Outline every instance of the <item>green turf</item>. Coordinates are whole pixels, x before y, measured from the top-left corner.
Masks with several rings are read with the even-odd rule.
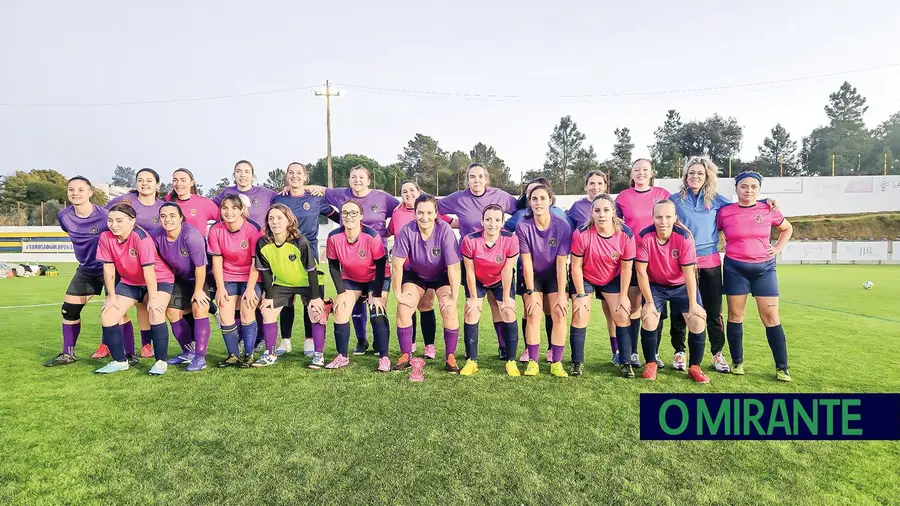
[[[666,368],[655,383],[619,378],[611,364],[602,314],[597,303],[588,336],[586,377],[556,380],[543,363],[541,377],[507,378],[496,358],[496,342],[488,321],[482,323],[480,374],[470,378],[446,375],[437,362],[427,365],[425,384],[411,384],[402,373],[376,374],[374,356],[353,357],[351,367],[337,371],[311,371],[297,354],[263,370],[211,369],[194,375],[175,369],[158,379],[146,376],[150,360],[133,370],[108,377],[91,374],[102,363],[88,359],[99,340],[99,303],[86,307],[77,364],[47,370],[40,364],[60,351],[58,301],[74,268],[65,264],[60,277],[0,280],[0,306],[54,303],[47,307],[0,309],[1,389],[0,398],[0,504],[177,504],[181,503],[464,504],[880,504],[896,502],[900,483],[900,446],[895,442],[640,442],[637,394],[647,392],[900,392],[900,288],[900,268],[893,266],[781,266],[779,270],[783,299],[782,314],[788,339],[794,383],[776,384],[771,355],[754,309],[749,309],[745,329],[746,377],[711,374],[712,383],[703,387]],[[214,324],[209,356],[213,362],[223,355],[223,342]],[[671,361],[667,331],[661,355]],[[872,291],[860,288],[868,278],[877,284]],[[326,357],[335,353],[330,337]]]

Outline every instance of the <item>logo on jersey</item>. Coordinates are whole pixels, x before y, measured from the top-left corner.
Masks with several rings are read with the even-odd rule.
[[[99,227],[95,226],[91,227],[90,226],[89,233],[92,234],[98,234],[100,231]]]
[[[674,258],[678,259],[680,254],[678,249],[673,249],[671,253],[673,258]]]
[[[288,260],[292,262],[295,261],[296,261],[297,257],[295,254],[292,254],[288,255]]]
[[[303,207],[303,209],[307,211],[310,210],[310,206],[309,202],[305,202],[302,207]]]
[[[552,247],[556,247],[558,243],[557,239],[555,237],[551,237],[549,240],[549,245]]]
[[[240,247],[243,251],[244,250],[248,249],[249,245],[247,240],[242,240],[240,243]]]
[[[373,213],[377,213],[379,208],[377,204],[373,204],[370,208],[370,209]]]
[[[191,210],[190,208],[189,214],[192,216],[196,216],[197,214],[197,210],[193,208]]]
[[[503,259],[502,255],[498,254],[495,257],[495,262],[499,264],[500,263],[502,263]]]
[[[615,251],[613,251],[610,256],[615,261],[617,261],[620,257],[620,256],[619,252]]]
[[[359,251],[358,249],[358,254],[359,258],[363,259],[366,258],[366,251],[362,249],[360,249]]]
[[[254,198],[251,202],[251,206],[255,207],[259,206],[260,202],[260,200],[256,198]]]
[[[754,219],[757,224],[762,224],[763,222],[763,218],[761,214],[757,214]]]
[[[186,257],[188,257],[190,253],[189,252],[187,248],[181,248],[180,251],[181,256]]]
[[[154,224],[158,224],[159,223],[159,219],[158,216],[153,216],[151,219],[151,220]]]
[[[437,257],[441,255],[442,250],[440,247],[436,247],[432,249],[432,252],[433,256]]]
[[[129,249],[129,256],[133,258],[137,258],[137,252],[136,248],[133,248],[133,247]]]

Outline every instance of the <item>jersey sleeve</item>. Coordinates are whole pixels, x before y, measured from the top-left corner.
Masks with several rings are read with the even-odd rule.
[[[186,238],[186,242],[190,257],[195,267],[207,265],[207,258],[204,239],[201,232],[191,227]]]
[[[369,252],[373,260],[377,260],[386,257],[386,252],[384,244],[378,237],[374,237],[368,241],[369,248]]]
[[[683,236],[682,243],[681,253],[679,257],[681,267],[695,265],[697,261],[695,244],[692,235],[687,235]]]
[[[461,263],[460,249],[455,235],[450,227],[445,227],[442,239],[442,248],[445,262],[448,266],[451,265]]]
[[[518,237],[514,235],[509,236],[506,242],[506,249],[504,253],[507,258],[513,258],[519,254],[519,242]]]
[[[519,241],[520,249],[520,253],[525,254],[530,254],[531,251],[526,235],[522,226],[522,221],[518,225],[517,223],[515,234]]]
[[[113,261],[114,255],[108,238],[108,234],[104,233],[99,239],[98,244],[96,255],[96,259],[104,263],[112,263]]]
[[[226,195],[226,191],[227,190],[223,189],[219,191],[219,192],[212,200],[211,198],[212,203],[216,205],[218,207],[220,206],[222,201]]]
[[[445,197],[438,199],[438,212],[444,214],[456,214],[456,203],[458,198],[459,190]]]
[[[649,251],[648,242],[637,236],[635,236],[636,246],[636,250],[635,259],[637,262],[648,263],[650,258],[649,257]]]
[[[326,258],[330,260],[336,260],[338,259],[334,236],[330,235],[329,236],[326,241]]]
[[[727,206],[723,206],[723,207],[717,210],[715,220],[716,229],[720,231],[723,230],[722,223],[723,225],[723,214],[726,212]]]
[[[149,235],[143,238],[138,240],[137,247],[139,261],[142,267],[151,266],[155,263],[156,255],[156,249],[155,244],[152,240]]]
[[[582,257],[585,255],[585,249],[584,240],[582,232],[577,228],[572,234],[571,238],[570,251],[573,256]]]
[[[400,230],[398,235],[396,236],[392,252],[392,256],[395,258],[407,258],[409,255],[410,244],[409,243],[410,239],[405,227]]]
[[[449,224],[452,223],[452,218],[444,214],[440,214],[439,212],[438,216],[438,220],[439,219],[444,222]]]
[[[386,192],[383,192],[385,197],[385,209],[393,210],[397,208],[400,204],[399,200],[393,196]]]
[[[616,198],[615,202],[615,206],[616,216],[619,218],[624,220],[624,215],[623,211],[622,206],[619,201],[621,194]]]
[[[318,264],[315,252],[313,250],[311,243],[301,234],[297,240],[297,246],[301,253],[301,259],[307,271],[310,272],[317,269]]]
[[[562,223],[565,223],[566,228],[561,235],[557,251],[557,257],[565,256],[569,256],[571,251],[571,241],[572,237],[571,230],[568,226],[568,223],[564,219]]]
[[[784,222],[785,218],[782,212],[778,209],[773,209],[775,210],[770,210],[770,217],[772,226],[778,227]],[[768,204],[763,204],[767,207],[768,207]]]
[[[109,209],[116,204],[122,201],[127,197],[128,193],[116,197],[109,201],[107,203],[104,207],[107,209]]]
[[[319,213],[321,216],[328,217],[332,216],[333,214],[337,212],[327,201],[327,200],[323,198],[317,199],[319,207]]]
[[[255,268],[259,271],[269,271],[271,270],[269,262],[262,250],[267,242],[262,240],[256,242],[254,249],[254,262]]]
[[[248,241],[250,246],[250,250],[252,251],[255,256],[256,252],[256,247],[262,236],[259,230],[256,229],[256,227],[251,227],[251,231],[248,235]]]
[[[621,261],[630,261],[635,259],[636,255],[636,243],[635,236],[633,235],[624,234],[625,236],[623,251]]]
[[[731,200],[726,197],[720,193],[717,193],[715,198],[713,202],[713,209],[720,209],[725,206],[731,204]]]
[[[220,221],[220,212],[219,205],[212,200],[207,199],[204,201],[207,217],[207,221]]]
[[[346,189],[342,188],[326,188],[324,193],[324,197],[327,203],[338,208],[342,205],[346,199],[345,196]]]
[[[471,259],[474,259],[474,249],[473,240],[467,234],[462,240],[460,244],[460,252],[463,257]]]
[[[210,255],[218,256],[222,256],[222,250],[220,240],[220,235],[219,228],[214,226],[210,229],[208,239],[207,250]]]
[[[65,207],[64,209],[59,211],[57,215],[57,221],[60,227],[65,233],[69,234],[69,230],[66,227],[62,218],[63,216],[63,212],[65,211]]]

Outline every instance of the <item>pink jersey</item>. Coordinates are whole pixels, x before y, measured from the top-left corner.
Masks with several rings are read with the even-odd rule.
[[[153,266],[158,283],[174,283],[174,276],[172,272],[159,256],[151,236],[141,228],[135,227],[129,236],[122,242],[110,231],[103,232],[100,237],[97,252],[97,260],[114,265],[123,283],[132,286],[147,286],[142,267]]]
[[[357,238],[353,243],[349,242],[343,225],[329,233],[326,245],[326,257],[330,260],[336,260],[340,262],[342,279],[352,280],[358,283],[367,283],[372,281],[376,278],[375,261],[384,258],[386,254],[385,248],[380,236],[373,228],[363,225]],[[390,277],[390,266],[386,263],[386,277]]]
[[[571,254],[583,258],[582,272],[585,281],[596,286],[603,286],[613,281],[621,272],[621,262],[634,260],[636,255],[636,243],[632,230],[626,226],[607,237],[600,235],[592,222],[576,229],[572,236],[571,249]]]
[[[770,244],[771,228],[779,226],[785,220],[783,215],[778,209],[772,210],[766,202],[758,202],[751,206],[745,207],[735,203],[723,207],[718,210],[716,220],[717,228],[723,232],[726,240],[725,255],[734,260],[751,263],[761,263],[774,258],[765,251]]]
[[[697,265],[698,269],[703,269],[719,267],[721,264],[721,258],[720,253],[716,251],[717,252],[706,255],[698,256],[697,261]]]
[[[389,224],[387,228],[389,236],[394,235],[406,224],[415,219],[415,212],[413,208],[406,207],[405,203],[402,203],[394,209],[391,215]],[[452,222],[452,218],[443,214],[438,213],[437,218],[449,224]]]
[[[208,234],[208,221],[220,221],[220,212],[218,206],[211,200],[200,195],[191,195],[190,199],[183,200],[175,198],[175,201],[181,209],[186,223],[192,226],[203,233],[206,238]]]
[[[520,246],[517,236],[511,232],[502,230],[496,241],[490,247],[486,243],[483,231],[474,232],[464,237],[461,243],[461,254],[474,262],[474,273],[477,281],[486,287],[490,287],[496,285],[502,281],[502,271],[507,259],[516,257],[519,253]]]
[[[695,265],[697,260],[695,247],[693,238],[688,230],[682,226],[676,224],[673,228],[672,234],[664,244],[660,244],[654,227],[648,227],[641,231],[640,236],[637,241],[636,256],[636,261],[648,264],[647,270],[649,279],[652,283],[664,286],[672,286],[681,285],[686,283],[682,267]]]
[[[633,232],[638,233],[647,227],[653,225],[653,208],[656,203],[660,201],[670,199],[671,195],[668,191],[660,187],[652,187],[643,191],[638,191],[633,188],[629,188],[619,193],[615,201],[618,215]]]
[[[210,255],[223,257],[223,265],[224,281],[247,282],[255,254],[257,242],[261,234],[261,228],[255,222],[244,219],[240,228],[234,232],[229,231],[224,222],[219,222],[210,227],[207,248]]]

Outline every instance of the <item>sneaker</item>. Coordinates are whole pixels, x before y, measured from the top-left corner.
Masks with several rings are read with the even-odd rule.
[[[304,356],[311,357],[315,351],[314,341],[312,338],[304,339]]]
[[[388,372],[391,370],[391,366],[389,357],[385,356],[379,358],[378,365],[375,371],[382,372]]]
[[[722,373],[726,373],[730,372],[729,366],[726,360],[720,351],[713,356],[712,361],[712,365],[716,371]]]
[[[631,363],[630,365],[634,368],[640,369],[642,367],[641,364],[639,356],[636,352],[631,355]]]
[[[507,356],[505,348],[498,348],[498,360],[503,361],[507,361]]]
[[[240,363],[238,365],[239,368],[250,368],[254,362],[254,355],[245,353],[241,357]]]
[[[292,343],[290,338],[283,338],[277,347],[275,351],[275,355],[280,357],[286,353],[290,353],[292,350]]]
[[[67,365],[75,362],[78,358],[73,354],[61,353],[54,358],[44,363],[44,367],[51,367],[63,365]]]
[[[163,374],[167,372],[168,366],[167,362],[162,360],[157,360],[148,372],[149,375],[158,376]]]
[[[642,375],[643,378],[649,380],[656,380],[657,376],[657,371],[658,367],[655,362],[647,362],[645,366],[644,371]]]
[[[684,352],[678,352],[674,354],[673,361],[673,367],[675,370],[686,371],[686,357]]]
[[[392,368],[393,371],[401,371],[407,369],[411,367],[410,360],[410,355],[403,352],[400,356],[396,364]]]
[[[145,359],[154,357],[153,346],[149,343],[142,346],[140,350],[140,358]]]
[[[617,366],[621,364],[618,350],[617,350],[613,352],[612,357],[612,363]]]
[[[581,376],[583,373],[583,363],[579,362],[574,362],[572,368],[571,376],[576,377]]]
[[[688,375],[695,381],[702,384],[709,383],[710,381],[709,377],[704,373],[700,367],[701,366],[693,365],[689,367]]]
[[[731,373],[735,375],[742,375],[746,374],[744,372],[743,363],[736,363],[731,369]]]
[[[457,374],[461,371],[458,366],[454,355],[450,355],[446,358],[445,365],[445,370],[452,374]]]
[[[511,360],[508,360],[505,366],[506,372],[508,376],[517,377],[522,376],[515,361]]]
[[[325,366],[324,357],[323,353],[314,352],[312,356],[312,360],[308,367],[311,369],[318,370]]]
[[[266,352],[261,355],[259,359],[258,359],[252,363],[252,367],[265,367],[273,365],[278,361],[278,357],[272,353]]]
[[[551,363],[553,358],[551,349],[548,349],[546,352],[545,356],[546,362]]]
[[[104,344],[100,344],[97,350],[92,354],[91,359],[101,359],[106,357],[110,355],[109,348]]]
[[[524,373],[525,376],[537,376],[539,373],[539,366],[537,361],[533,360],[529,360],[526,369]]]
[[[369,344],[367,340],[362,340],[358,342],[356,348],[352,352],[353,355],[364,355],[367,351],[369,347]]]
[[[624,378],[632,379],[635,378],[635,374],[631,365],[632,364],[620,364],[620,370]]]
[[[138,356],[134,355],[128,355],[127,358],[127,362],[128,362],[130,366],[136,366],[140,363],[140,359]]]
[[[424,370],[425,362],[422,358],[416,357],[411,360],[412,371],[409,376],[409,380],[413,382],[423,382],[425,378],[424,377]]]
[[[348,357],[342,355],[338,355],[335,359],[332,360],[329,364],[325,365],[325,369],[336,369],[348,366],[350,362]]]
[[[423,355],[425,359],[435,359],[436,355],[436,353],[435,346],[432,344],[424,346],[424,350]]]
[[[654,362],[655,362],[659,370],[660,369],[664,368],[665,365],[658,355],[656,355]]]
[[[221,368],[230,367],[237,367],[241,364],[241,359],[237,355],[229,354],[225,359],[217,363],[217,367]]]
[[[171,358],[166,361],[168,365],[175,365],[189,363],[194,359],[195,353],[191,352],[184,351],[175,357]]]
[[[519,358],[519,362],[526,363],[530,361],[530,357],[528,352],[527,348]]]
[[[412,343],[411,354],[415,354],[417,351],[417,343],[415,342]],[[377,354],[378,353],[373,347],[373,354]]]
[[[460,376],[471,376],[475,375],[478,371],[478,366],[476,361],[470,359],[466,363],[464,367],[459,371]]]
[[[94,371],[99,374],[110,374],[122,371],[128,370],[130,366],[127,361],[111,361],[106,365]]]
[[[199,355],[195,355],[191,362],[185,369],[186,372],[199,372],[207,367],[205,357]]]
[[[551,375],[558,377],[569,377],[563,367],[562,362],[552,362],[550,365],[550,371]]]
[[[790,374],[789,368],[785,368],[781,369],[776,369],[776,380],[784,382],[791,382],[792,380]]]

